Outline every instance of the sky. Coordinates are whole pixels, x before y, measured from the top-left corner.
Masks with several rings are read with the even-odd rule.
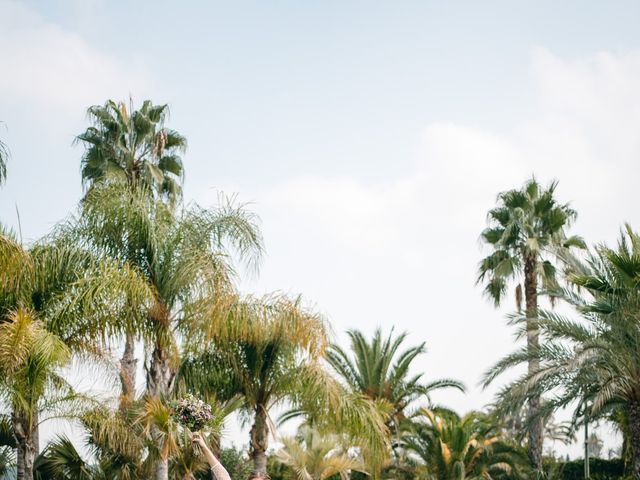
[[[129,2],[114,0],[0,1],[0,137],[10,148],[7,183],[0,190],[0,221],[20,230],[26,242],[39,238],[73,210],[82,194],[79,168],[83,150],[73,139],[87,127],[86,108],[110,98],[168,103],[171,113],[168,125],[185,135],[190,143],[185,159],[185,201],[214,206],[220,191],[236,195],[260,216],[267,253],[258,275],[240,279],[241,290],[258,294],[275,291],[301,295],[331,322],[336,341],[344,343],[346,329],[410,331],[407,345],[426,342],[428,353],[416,361],[416,370],[429,379],[449,377],[465,382],[468,392],[441,392],[433,398],[462,412],[488,405],[500,383],[483,391],[478,384],[483,372],[517,345],[504,317],[514,308],[510,303],[496,310],[475,285],[477,264],[485,253],[478,239],[498,192],[518,186],[533,174],[543,183],[558,179],[557,199],[570,203],[580,214],[572,231],[591,243],[614,242],[624,221],[640,229],[640,213],[635,204],[640,163],[640,32],[637,28],[640,3],[632,1],[415,1]],[[243,441],[238,425],[228,425],[227,443]],[[620,441],[604,425],[605,451]],[[557,450],[578,456],[579,444]]]

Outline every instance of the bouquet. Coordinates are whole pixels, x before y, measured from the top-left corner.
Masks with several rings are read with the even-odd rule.
[[[188,394],[187,396],[179,400],[172,405],[172,416],[175,421],[192,431],[199,431],[212,420],[212,411],[211,406],[200,399]]]

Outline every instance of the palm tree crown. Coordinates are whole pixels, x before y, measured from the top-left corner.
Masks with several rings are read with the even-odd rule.
[[[180,198],[183,169],[182,159],[179,154],[186,149],[186,139],[175,131],[164,127],[164,122],[168,113],[168,105],[155,105],[149,100],[144,101],[140,110],[133,110],[132,103],[128,109],[124,102],[116,102],[109,100],[103,106],[98,105],[89,107],[88,114],[94,124],[76,138],[84,143],[86,148],[81,167],[83,181],[89,185],[111,178],[122,178],[129,182],[143,185],[160,196],[174,202]]]
[[[215,387],[222,396],[228,398],[238,393],[243,400],[243,410],[253,423],[250,433],[250,447],[255,471],[266,473],[266,454],[269,432],[274,433],[269,413],[273,407],[288,401],[296,408],[296,412],[304,414],[315,424],[330,425],[368,445],[379,454],[388,447],[383,418],[375,404],[360,395],[345,391],[325,370],[321,362],[324,358],[328,342],[326,323],[321,316],[303,307],[300,299],[293,300],[277,295],[259,299],[241,297],[224,308],[219,308],[223,315],[208,324],[209,334],[214,340],[213,348],[192,356],[185,364],[185,382],[190,389],[209,390]]]
[[[488,214],[489,227],[482,232],[481,239],[492,248],[492,252],[480,262],[478,282],[485,284],[485,294],[499,306],[506,292],[508,281],[523,277],[526,262],[535,263],[535,273],[543,285],[555,285],[555,268],[550,258],[545,257],[560,247],[578,246],[584,249],[584,242],[579,236],[567,237],[565,231],[576,219],[576,212],[566,204],[559,204],[554,197],[557,182],[553,182],[546,188],[544,188],[533,178],[526,182],[522,189],[509,190],[499,194],[497,207],[490,210]],[[519,308],[523,296],[519,286],[516,296]]]
[[[425,343],[399,351],[408,334],[404,333],[394,337],[393,331],[384,339],[379,328],[369,342],[360,331],[351,330],[347,332],[351,340],[352,356],[337,345],[332,345],[327,354],[328,362],[353,391],[359,392],[375,400],[383,400],[388,402],[393,409],[390,426],[394,431],[405,417],[405,409],[420,397],[425,396],[438,389],[451,387],[464,391],[464,387],[460,382],[450,379],[443,379],[422,383],[423,373],[411,376],[410,369],[414,360],[426,352]]]
[[[335,434],[323,434],[309,426],[301,426],[295,438],[286,438],[282,440],[283,446],[277,453],[278,460],[292,469],[300,480],[325,480],[338,474],[342,480],[348,480],[351,470],[364,471],[363,462],[358,456],[350,453],[348,447],[343,446],[344,439]]]
[[[462,417],[448,410],[435,410],[423,409],[415,419],[414,432],[409,438],[407,446],[423,461],[424,476],[417,477],[429,480],[485,480],[509,478],[525,478],[520,476],[520,467],[526,463],[525,456],[516,449],[504,443],[494,425],[483,415],[476,412],[472,412]]]

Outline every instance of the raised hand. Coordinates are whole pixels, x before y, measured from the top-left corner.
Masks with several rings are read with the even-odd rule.
[[[201,446],[201,447],[205,447],[206,443],[204,439],[200,433],[196,432],[191,434],[191,441]]]

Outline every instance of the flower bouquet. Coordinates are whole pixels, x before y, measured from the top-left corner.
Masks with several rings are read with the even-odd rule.
[[[191,431],[195,432],[199,431],[211,421],[213,416],[211,406],[200,399],[188,393],[188,395],[172,404],[172,416],[176,422],[187,428]]]

